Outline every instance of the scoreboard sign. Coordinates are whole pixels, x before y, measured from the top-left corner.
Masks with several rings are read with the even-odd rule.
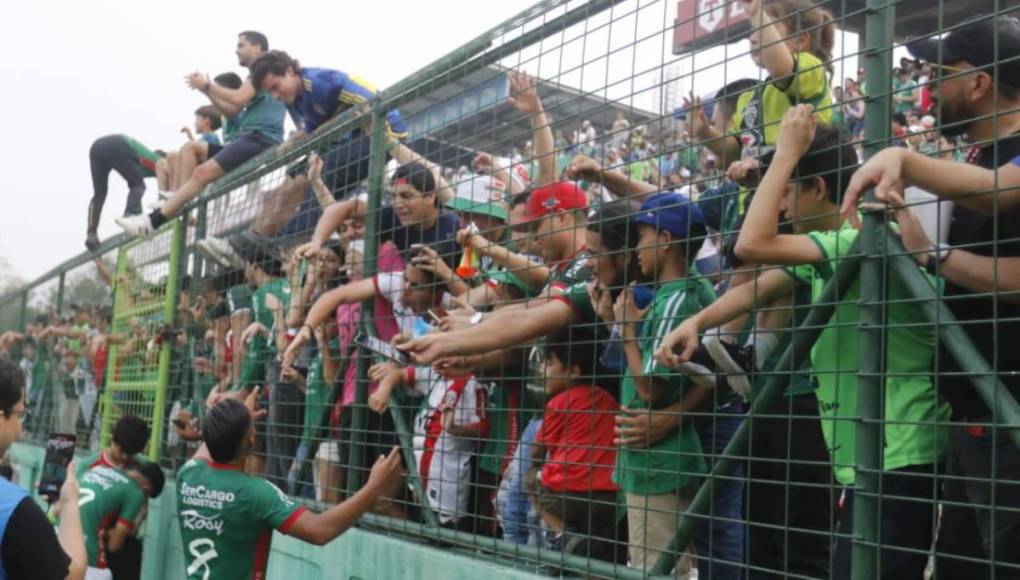
[[[749,22],[739,0],[679,0],[674,30],[673,54],[682,54],[727,42],[733,42],[742,38],[749,31]]]

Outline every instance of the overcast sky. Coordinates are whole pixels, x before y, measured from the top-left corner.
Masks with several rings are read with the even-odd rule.
[[[208,101],[184,85],[183,76],[194,69],[215,73],[239,69],[233,50],[239,30],[253,29],[267,33],[272,47],[286,50],[305,64],[347,70],[385,88],[531,5],[534,0],[439,0],[431,2],[396,0],[321,2],[201,2],[139,3],[120,0],[81,2],[38,1],[7,3],[0,27],[0,73],[7,88],[0,96],[6,137],[0,145],[6,184],[0,216],[0,254],[22,278],[30,279],[83,250],[87,206],[92,193],[87,151],[94,138],[113,133],[127,133],[153,148],[169,150],[184,144],[179,128],[192,122],[192,110]],[[590,91],[610,86],[607,96],[618,98],[656,83],[657,70],[676,62],[669,51],[676,0],[629,0],[615,8],[611,26],[603,26],[583,40],[580,26],[504,63],[527,62],[525,69]],[[745,56],[677,82],[682,93],[694,84],[702,94],[713,91],[728,79],[759,75]],[[123,211],[126,195],[125,183],[114,173],[100,229],[102,239],[117,232],[113,219]],[[698,68],[747,50],[745,42],[698,56]],[[856,52],[856,38],[846,35],[836,53]],[[155,200],[155,181],[148,179],[144,206]],[[651,92],[643,92],[633,105],[651,107]],[[569,74],[558,74],[582,61],[588,63]],[[845,72],[856,71],[856,59],[845,62]],[[685,74],[690,70],[689,61],[676,64]],[[644,39],[630,48],[635,37]]]

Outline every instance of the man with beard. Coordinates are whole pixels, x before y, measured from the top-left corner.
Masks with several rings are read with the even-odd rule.
[[[903,188],[912,184],[955,203],[947,246],[931,243],[916,219],[899,220],[904,245],[922,265],[945,280],[946,303],[970,339],[1014,398],[1020,399],[1020,360],[1013,351],[1020,338],[1020,301],[1011,293],[1020,288],[1020,206],[1016,189],[1020,181],[1020,59],[1020,19],[1004,16],[982,16],[954,29],[944,37],[927,39],[908,45],[913,55],[929,62],[933,72],[933,99],[941,110],[943,136],[964,136],[975,145],[968,154],[969,165],[929,158],[901,149],[888,149],[875,156],[856,173],[844,197],[842,216],[856,221],[857,204],[864,190],[875,186],[876,198],[889,204],[898,216],[903,214]],[[988,577],[991,570],[977,562],[995,558],[995,578],[1020,578],[1020,552],[1016,548],[1020,534],[1020,452],[1005,429],[992,429],[993,415],[942,341],[937,389],[952,405],[954,424],[950,432],[936,574],[945,578]]]

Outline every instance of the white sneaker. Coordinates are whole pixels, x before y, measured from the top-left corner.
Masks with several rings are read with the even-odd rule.
[[[155,232],[149,216],[144,214],[130,216],[124,216],[115,219],[115,223],[132,236],[148,240],[152,238]]]
[[[243,269],[247,263],[235,252],[230,244],[224,239],[210,236],[197,242],[195,247],[203,256],[225,268],[230,268]]]
[[[702,342],[711,357],[718,366],[720,371],[725,374],[731,389],[747,401],[751,391],[751,386],[748,374],[753,368],[753,353],[748,349],[743,349],[722,340],[721,333],[721,328],[716,328],[705,333]]]

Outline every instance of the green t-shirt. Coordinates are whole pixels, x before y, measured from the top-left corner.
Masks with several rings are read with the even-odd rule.
[[[123,522],[133,527],[135,518],[147,500],[140,487],[125,473],[115,468],[100,465],[87,470],[79,476],[80,493],[79,504],[88,557],[88,565],[92,567],[106,568],[106,531],[116,526],[118,522]]]
[[[935,329],[933,325],[919,325],[925,318],[919,307],[910,301],[912,295],[895,276],[889,279],[887,314],[885,415],[884,438],[884,469],[888,470],[937,462],[942,458],[946,443],[946,424],[950,416],[948,404],[938,398],[931,381],[935,351]],[[823,432],[832,457],[836,478],[845,485],[853,484],[856,448],[857,396],[859,367],[858,342],[860,279],[851,286],[813,347],[811,353],[811,368],[818,385],[817,391]],[[822,251],[823,259],[817,263],[792,267],[787,271],[798,279],[811,284],[813,299],[819,299],[826,284],[835,274],[839,259],[846,255],[859,231],[847,226],[837,231],[815,232],[808,235]]]
[[[251,308],[252,290],[250,286],[246,284],[231,287],[227,290],[226,297],[228,306],[230,313],[233,313]]]
[[[177,480],[179,526],[186,566],[185,573],[188,580],[247,580],[253,578],[264,578],[274,528],[285,534],[306,508],[298,506],[278,488],[266,480],[249,476],[235,467],[192,459],[179,470]]]
[[[157,154],[133,138],[124,135],[122,136],[132,150],[137,156],[138,163],[143,177],[155,177],[155,165],[160,158]]]
[[[898,97],[908,97],[912,95],[917,96],[917,83],[911,79],[901,83],[899,80],[894,78],[892,82],[892,86],[893,96]],[[916,105],[909,102],[897,102],[894,107],[895,111],[905,113],[915,109]]]
[[[680,428],[674,433],[648,448],[621,447],[618,451],[614,481],[627,493],[642,495],[655,495],[673,492],[688,485],[697,477],[707,471],[699,439],[690,421],[683,421]],[[686,376],[661,365],[655,360],[654,355],[665,336],[685,320],[707,305],[702,303],[702,296],[708,297],[698,286],[705,283],[703,278],[687,278],[665,283],[658,287],[642,323],[638,336],[638,345],[642,354],[643,375],[666,381],[668,394],[661,406],[666,406],[682,398],[689,385]],[[632,409],[646,409],[647,405],[638,397],[632,373],[628,369],[621,386],[621,403]]]
[[[240,371],[238,383],[241,388],[250,388],[265,381],[265,365],[276,352],[275,342],[261,335],[256,335],[246,345]],[[252,293],[250,305],[252,313],[252,322],[259,322],[272,333],[274,320],[273,313],[266,304],[266,297],[271,294],[281,302],[285,311],[289,306],[289,302],[291,289],[287,280],[280,278],[275,278],[263,284]]]
[[[316,436],[324,408],[328,405],[328,400],[331,394],[324,377],[324,353],[320,350],[310,364],[306,381],[304,419],[302,442],[309,442]],[[330,344],[330,356],[338,357],[339,346]]]
[[[268,91],[261,91],[252,98],[242,112],[243,116],[232,137],[236,137],[242,134],[250,132],[257,132],[275,143],[283,142],[283,127],[286,114],[286,105],[281,101],[275,98]]]
[[[785,89],[778,88],[770,78],[763,86],[740,94],[733,120],[734,134],[742,144],[741,155],[742,159],[759,158],[773,149],[778,137],[780,123],[787,110],[797,104],[812,104],[815,108],[818,122],[831,124],[832,106],[831,93],[825,68],[821,60],[809,53],[802,52],[796,54],[796,73]]]
[[[478,462],[479,469],[498,476],[502,474],[509,446],[519,440],[521,429],[521,411],[520,407],[521,385],[519,380],[506,379],[496,382],[480,381],[480,385],[487,391],[487,404],[486,415],[489,428]]]

